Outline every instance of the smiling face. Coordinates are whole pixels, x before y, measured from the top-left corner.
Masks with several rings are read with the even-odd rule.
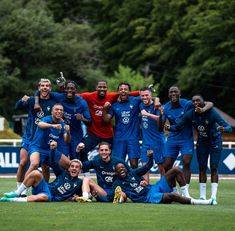
[[[115,167],[115,172],[118,177],[119,175],[119,177],[124,179],[126,177],[127,173],[127,169],[123,163],[118,163]]]
[[[123,84],[119,86],[118,89],[121,102],[122,101],[127,101],[129,97],[130,90],[128,85]]]
[[[179,99],[181,95],[180,92],[179,88],[175,86],[174,86],[170,87],[170,88],[168,92],[168,96],[170,99],[172,103],[175,103],[179,102]]]
[[[54,121],[57,122],[55,121],[60,121],[63,116],[64,110],[63,111],[63,106],[59,104],[55,104],[52,108],[52,116]]]
[[[98,151],[100,156],[102,160],[102,161],[107,162],[111,161],[110,160],[111,149],[110,148],[108,144],[101,144],[99,147]]]
[[[201,107],[204,107],[204,102],[203,98],[199,95],[196,95],[192,97],[192,103],[195,108],[199,107],[203,108]]]
[[[145,91],[140,91],[140,96],[143,103],[147,106],[151,104],[152,100],[152,96],[151,91],[147,90],[143,90]]]
[[[69,174],[70,172],[71,177],[78,177],[79,174],[81,170],[81,165],[79,161],[74,161],[72,160],[69,168],[68,169]]]
[[[40,81],[38,86],[38,90],[40,93],[40,98],[45,99],[49,98],[49,92],[50,94],[52,87],[51,89],[51,84],[49,80],[45,79],[41,79],[41,81]]]
[[[77,89],[74,83],[67,83],[65,90],[66,94],[67,92],[67,97],[68,99],[72,99],[76,97],[75,96],[77,91]]]
[[[105,81],[101,81],[97,83],[99,84],[96,86],[96,90],[99,98],[101,99],[105,98],[107,90],[107,83]]]

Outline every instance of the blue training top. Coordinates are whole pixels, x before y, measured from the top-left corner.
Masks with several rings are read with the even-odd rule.
[[[115,116],[115,128],[114,139],[119,140],[134,140],[139,139],[139,116],[138,118],[139,113],[139,109],[140,97],[135,97],[129,96],[129,97],[128,101],[122,102],[117,102],[112,105],[108,113],[112,116]]]

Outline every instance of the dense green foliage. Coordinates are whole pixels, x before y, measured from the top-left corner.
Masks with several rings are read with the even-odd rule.
[[[118,69],[121,65],[134,72],[142,75],[143,79],[151,75],[155,83],[159,85],[159,93],[163,102],[167,100],[167,90],[173,84],[179,85],[183,92],[183,96],[189,98],[196,93],[200,93],[207,100],[213,101],[219,107],[235,117],[235,102],[234,91],[235,35],[234,29],[235,21],[235,0],[150,0],[146,1],[140,0],[87,0],[73,1],[51,0],[0,0],[0,91],[0,114],[9,118],[12,114],[15,101],[25,93],[30,94],[34,91],[39,78],[44,77],[54,80],[62,70],[66,78],[76,80],[80,86],[80,90],[93,90],[97,79],[110,78],[117,78]],[[132,79],[132,76],[127,75],[126,79]]]

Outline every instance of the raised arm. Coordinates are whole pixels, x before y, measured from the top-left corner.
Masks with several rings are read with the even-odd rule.
[[[102,115],[102,119],[104,123],[109,123],[111,120],[113,116],[110,114],[108,112],[111,106],[111,103],[109,102],[105,102],[104,106],[103,107]]]

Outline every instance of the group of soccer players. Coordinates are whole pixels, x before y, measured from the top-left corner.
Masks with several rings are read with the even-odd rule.
[[[224,121],[213,108],[213,103],[204,101],[200,95],[195,95],[192,100],[181,99],[179,87],[173,86],[169,88],[169,101],[163,107],[157,98],[152,100],[152,93],[150,88],[144,87],[139,91],[131,92],[131,86],[127,83],[119,83],[116,93],[107,91],[107,81],[99,80],[95,92],[77,94],[77,84],[73,81],[65,81],[63,93],[51,92],[51,82],[47,79],[41,79],[35,97],[29,97],[25,96],[17,102],[17,108],[23,107],[28,109],[29,115],[22,141],[20,156],[20,164],[17,174],[17,191],[5,193],[1,201],[62,201],[66,200],[83,201],[89,201],[92,194],[97,201],[108,202],[124,202],[128,198],[135,202],[156,203],[164,203],[177,202],[187,204],[217,204],[216,198],[218,183],[218,166],[222,149],[222,132],[231,132],[231,126]],[[188,190],[191,175],[190,166],[194,150],[194,143],[193,128],[197,129],[197,155],[199,166],[200,200],[191,199]],[[148,173],[153,164],[153,159],[158,167],[162,179],[154,185],[150,185]],[[206,178],[207,162],[210,154],[211,180],[211,198],[206,201]],[[81,169],[84,173],[94,168],[97,175],[97,183],[86,177],[82,180],[78,180],[78,175]],[[183,174],[179,168],[173,167],[174,161],[181,152],[183,163]],[[99,155],[93,160],[87,160],[88,152],[98,146]],[[53,169],[57,179],[49,184],[49,166]],[[29,186],[33,186],[32,195],[26,197]],[[177,191],[176,182],[181,186],[182,195]],[[87,132],[85,136],[82,128],[82,124],[87,126]],[[112,117],[115,117],[115,128],[113,133],[112,122]],[[142,147],[140,150],[140,131],[142,138]],[[125,162],[128,155],[130,166]],[[30,164],[27,171],[27,163],[30,158]],[[42,169],[42,173],[37,170],[40,165]],[[167,138],[165,140],[165,131],[168,131]],[[138,168],[139,160],[143,166]]]

